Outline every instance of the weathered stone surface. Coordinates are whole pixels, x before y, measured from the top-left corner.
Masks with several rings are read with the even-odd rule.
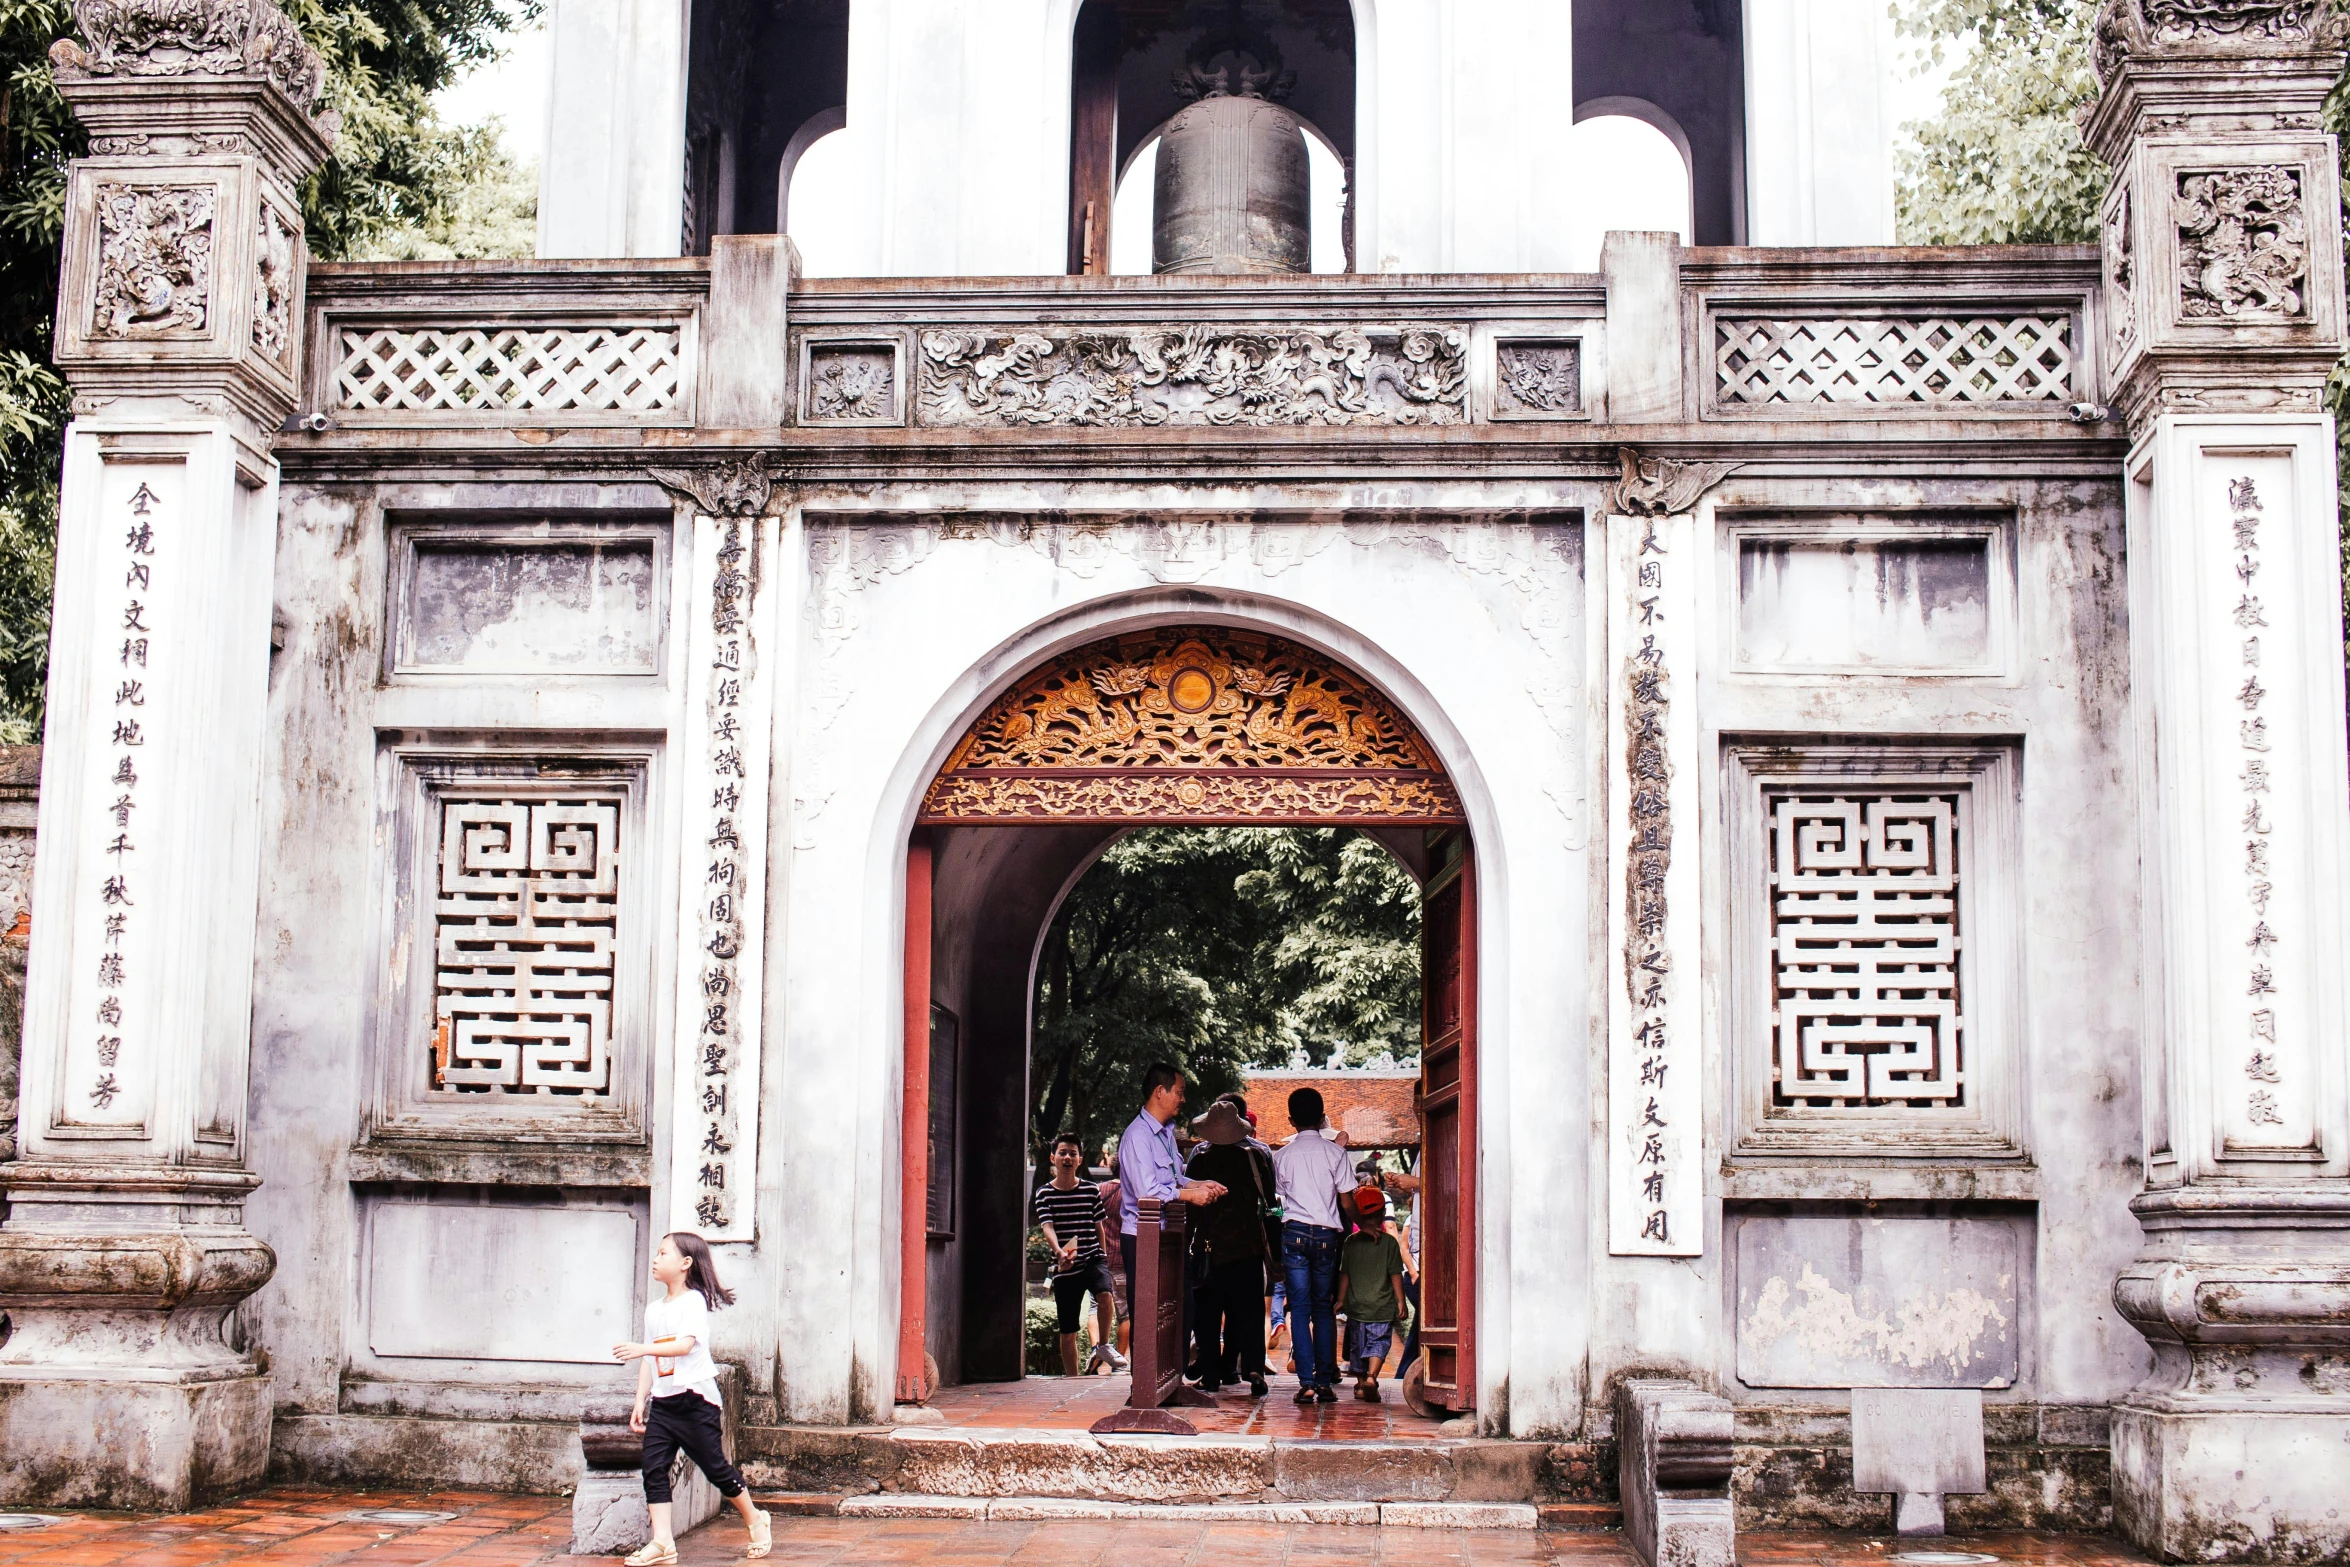
[[[888,1488],[905,1456],[886,1428],[848,1429],[836,1427],[745,1425],[737,1462],[759,1487],[811,1492],[864,1493]]]
[[[1541,1444],[1503,1441],[1473,1441],[1455,1444],[1450,1448],[1452,1484],[1448,1499],[1466,1502],[1532,1502],[1541,1496],[1546,1457],[1550,1449]]]
[[[1604,1441],[1548,1444],[1543,1450],[1539,1472],[1539,1496],[1548,1501],[1613,1504],[1619,1496],[1616,1442]]]
[[[101,1507],[176,1512],[248,1489],[261,1481],[269,1460],[268,1438],[271,1383],[265,1375],[191,1381],[115,1382],[23,1378],[0,1382],[0,1450],[10,1461],[0,1465],[0,1504]]]
[[[1265,1439],[1144,1437],[1100,1439],[1081,1433],[1022,1433],[1014,1439],[984,1439],[970,1432],[912,1427],[895,1431],[890,1439],[899,1447],[900,1464],[887,1486],[897,1492],[961,1496],[1066,1496],[1148,1501],[1227,1497],[1255,1498],[1273,1484],[1273,1444]]]
[[[848,1498],[841,1501],[839,1516],[863,1518],[945,1518],[985,1521],[991,1503],[985,1497],[969,1497],[899,1494],[892,1493]]]
[[[1533,1530],[1539,1522],[1536,1508],[1530,1504],[1455,1502],[1404,1502],[1381,1503],[1378,1522],[1384,1527],[1409,1527],[1439,1529],[1496,1529]]]
[[[269,1474],[274,1480],[349,1484],[385,1481],[472,1486],[502,1490],[548,1492],[576,1486],[582,1473],[576,1424],[440,1420],[410,1417],[281,1414],[272,1426]]]
[[[1283,1498],[1300,1501],[1434,1501],[1447,1499],[1453,1492],[1453,1464],[1451,1452],[1435,1444],[1282,1442],[1273,1445],[1273,1485]]]
[[[1733,1414],[1728,1401],[1677,1378],[1627,1378],[1618,1384],[1614,1406],[1626,1543],[1652,1567],[1735,1567],[1735,1520],[1729,1489],[1732,1467]]]

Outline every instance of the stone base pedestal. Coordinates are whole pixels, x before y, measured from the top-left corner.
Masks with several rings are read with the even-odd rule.
[[[260,1484],[268,1462],[272,1403],[270,1377],[257,1373],[203,1379],[139,1381],[92,1377],[35,1377],[11,1367],[0,1371],[0,1504],[179,1512]]]
[[[2112,1495],[2116,1531],[2170,1561],[2320,1562],[2350,1559],[2350,1416],[2260,1408],[2184,1413],[2122,1404],[2112,1411]]]

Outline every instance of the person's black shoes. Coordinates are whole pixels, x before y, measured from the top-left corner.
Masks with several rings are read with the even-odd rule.
[[[1301,1386],[1293,1399],[1295,1403],[1302,1406],[1316,1403],[1316,1390],[1310,1386]]]
[[[1315,1390],[1315,1398],[1318,1403],[1334,1404],[1339,1401],[1334,1388],[1330,1387],[1320,1387]]]
[[[1261,1376],[1251,1376],[1248,1381],[1251,1398],[1265,1398],[1268,1393],[1268,1386],[1266,1380]]]

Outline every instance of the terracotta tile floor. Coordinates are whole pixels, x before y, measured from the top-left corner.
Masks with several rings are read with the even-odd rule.
[[[328,1567],[345,1561],[366,1567],[517,1567],[614,1560],[563,1555],[571,1530],[571,1504],[562,1497],[503,1497],[487,1492],[339,1492],[278,1486],[232,1504],[167,1518],[130,1518],[119,1513],[71,1513],[54,1528],[0,1536],[0,1562],[53,1567],[208,1567],[262,1561],[269,1567]],[[1341,1529],[1327,1525],[1233,1525],[1229,1522],[973,1522],[778,1517],[773,1562],[829,1567],[1024,1567],[1029,1562],[1052,1567],[1369,1567],[1409,1561],[1412,1567],[1498,1567],[1504,1562],[1570,1562],[1578,1567],[1629,1567],[1633,1558],[1614,1534],[1530,1534],[1502,1529]],[[2083,1534],[1983,1534],[1933,1543],[1944,1551],[1982,1551],[2010,1567],[2113,1567],[2149,1560],[2109,1540]],[[1739,1559],[1750,1567],[1897,1567],[1892,1542],[1853,1534],[1749,1534],[1739,1541]],[[684,1540],[681,1561],[699,1567],[741,1559],[744,1529],[727,1514]],[[420,1528],[352,1520],[361,1508],[421,1508],[457,1517]]]
[[[1270,1393],[1260,1400],[1226,1389],[1215,1407],[1178,1409],[1203,1435],[1247,1435],[1288,1439],[1434,1441],[1450,1439],[1436,1421],[1416,1417],[1403,1403],[1395,1383],[1380,1385],[1386,1402],[1375,1406],[1354,1400],[1351,1383],[1341,1387],[1338,1404],[1303,1406],[1294,1404],[1295,1377],[1277,1374],[1270,1379]],[[950,1427],[1082,1430],[1127,1401],[1131,1381],[1121,1374],[1084,1378],[1030,1376],[1016,1383],[963,1384],[942,1390],[932,1402]]]
[[[614,1559],[568,1557],[568,1499],[450,1491],[395,1493],[278,1488],[204,1511],[167,1517],[72,1513],[48,1530],[0,1534],[0,1564],[54,1567],[200,1567],[249,1562],[281,1567],[363,1564],[367,1567],[524,1567]],[[823,1517],[777,1517],[773,1561],[803,1567],[959,1567],[1042,1567],[1309,1567],[1411,1563],[1415,1567],[1498,1567],[1502,1564],[1576,1564],[1580,1567],[1629,1567],[1633,1560],[1616,1535],[1162,1522],[970,1523],[940,1520],[862,1521]],[[1899,1567],[1891,1541],[1855,1535],[1749,1534],[1739,1541],[1746,1567]],[[1931,1543],[1996,1556],[2005,1567],[2119,1567],[2148,1560],[2106,1538],[2062,1535],[1986,1535]],[[684,1540],[681,1561],[699,1567],[739,1560],[745,1534],[729,1514]],[[356,1521],[350,1515],[374,1507],[454,1512],[450,1521],[414,1527]]]

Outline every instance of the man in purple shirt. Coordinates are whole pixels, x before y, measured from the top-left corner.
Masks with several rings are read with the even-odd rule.
[[[1121,1135],[1117,1153],[1117,1170],[1120,1186],[1120,1248],[1128,1297],[1125,1303],[1130,1321],[1134,1319],[1133,1287],[1136,1278],[1137,1236],[1140,1200],[1148,1197],[1203,1206],[1225,1195],[1227,1188],[1215,1181],[1186,1182],[1173,1124],[1186,1091],[1183,1073],[1173,1065],[1162,1062],[1151,1065],[1144,1076],[1144,1106]]]

